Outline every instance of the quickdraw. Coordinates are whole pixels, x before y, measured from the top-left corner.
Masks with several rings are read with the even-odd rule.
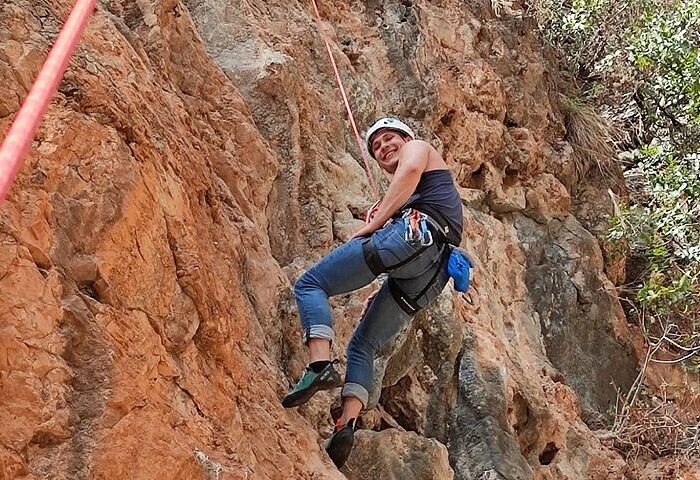
[[[402,216],[404,224],[404,240],[408,243],[415,243],[425,247],[432,245],[434,241],[432,233],[429,227],[429,221],[427,215],[415,209],[407,209]]]

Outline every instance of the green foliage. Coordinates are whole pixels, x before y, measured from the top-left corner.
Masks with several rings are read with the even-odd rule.
[[[607,93],[606,86],[622,86],[633,80],[625,48],[630,44],[628,38],[639,24],[641,16],[647,11],[651,11],[657,2],[649,0],[531,0],[530,10],[537,19],[544,39],[562,55],[563,64],[593,99],[602,98]]]
[[[607,240],[627,245],[634,256],[645,258],[648,263],[646,273],[637,286],[636,297],[640,307],[652,318],[663,316],[685,316],[700,304],[700,0],[531,0],[530,12],[534,12],[546,41],[559,52],[563,64],[588,101],[608,115],[615,126],[627,129],[633,151],[625,153],[628,180],[633,179],[633,203],[629,206],[621,205],[620,214],[612,219]]]
[[[621,213],[613,219],[608,234],[608,240],[615,243],[626,240],[633,255],[646,258],[648,262],[648,274],[638,289],[637,300],[652,315],[686,314],[690,309],[700,308],[700,169],[689,157],[681,161],[657,147],[651,147],[635,152],[639,162],[627,174],[642,179],[647,194],[643,203],[621,208]]]
[[[643,402],[639,394],[643,389],[644,372],[650,362],[677,363],[696,373],[700,370],[700,0],[529,0],[544,37],[557,52],[566,68],[564,75],[577,90],[573,95],[582,96],[617,127],[627,131],[629,139],[619,157],[626,162],[625,178],[631,193],[631,203],[621,205],[611,220],[607,238],[611,251],[617,254],[627,248],[634,260],[645,269],[630,285],[634,296],[632,314],[638,316],[644,328],[649,349],[638,379],[628,393],[611,429],[631,456],[645,451],[652,456],[676,455],[682,458],[700,455],[697,439],[700,426],[692,416],[683,417],[678,400]],[[567,125],[567,138],[576,152],[577,138],[588,138],[583,134],[570,135],[570,121]],[[579,129],[588,130],[589,125],[579,124]],[[570,116],[566,107],[562,109],[565,117]],[[663,351],[662,359],[654,356]]]
[[[643,21],[630,36],[629,59],[635,65],[643,82],[640,86],[640,96],[643,100],[648,126],[657,137],[667,136],[678,151],[685,153],[696,151],[700,136],[700,0],[688,0],[674,4],[669,10],[657,9],[646,12]]]
[[[553,0],[531,0],[530,10],[537,17],[544,39],[559,52],[570,76],[592,104],[602,109],[617,124],[630,126],[642,123],[642,131],[633,132],[640,147],[656,139],[668,139],[672,145],[671,151],[685,154],[695,151],[700,140],[700,0]]]

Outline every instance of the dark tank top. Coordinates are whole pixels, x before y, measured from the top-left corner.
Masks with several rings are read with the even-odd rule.
[[[408,208],[414,208],[432,217],[442,225],[446,224],[450,227],[451,233],[448,237],[451,243],[460,244],[463,228],[462,202],[454,184],[450,170],[433,170],[423,173],[414,193],[403,206],[401,210]]]

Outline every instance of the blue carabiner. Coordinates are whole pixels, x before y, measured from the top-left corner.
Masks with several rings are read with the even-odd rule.
[[[432,233],[429,229],[425,231],[422,242],[421,241],[422,246],[423,246],[427,247],[432,245],[434,240],[433,239]]]
[[[405,216],[403,220],[404,226],[404,241],[410,244],[411,240],[411,231],[409,219]]]
[[[427,218],[423,213],[420,224],[421,228],[421,245],[426,247],[432,245],[434,240],[432,234],[431,230],[429,228]]]

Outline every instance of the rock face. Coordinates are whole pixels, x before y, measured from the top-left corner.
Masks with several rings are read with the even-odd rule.
[[[463,244],[477,260],[473,305],[448,290],[385,349],[376,364],[377,386],[364,426],[379,432],[358,432],[358,446],[342,474],[322,452],[337,392],[323,393],[296,411],[284,411],[279,401],[307,363],[290,289],[298,274],[357,230],[372,198],[309,4],[302,2],[223,0],[102,0],[98,6],[0,217],[0,479],[512,479],[622,479],[629,474],[622,458],[599,442],[587,425],[614,406],[615,388],[627,389],[636,374],[637,361],[597,243],[574,213],[589,211],[570,181],[572,159],[556,89],[556,68],[545,61],[535,28],[529,20],[493,14],[490,1],[375,0],[321,3],[321,14],[360,126],[386,114],[399,115],[443,153],[464,196],[466,229]],[[7,0],[0,5],[0,133],[7,131],[73,2],[66,0]],[[333,300],[339,359],[357,322],[371,287]],[[389,180],[375,170],[384,188]]]
[[[551,222],[545,231],[532,220],[523,216],[514,222],[521,245],[528,260],[525,279],[532,304],[539,317],[546,351],[550,360],[562,373],[589,411],[606,412],[616,402],[618,386],[629,385],[629,379],[635,375],[635,351],[627,341],[630,336],[624,315],[619,306],[612,284],[603,273],[604,265],[596,239],[572,217]]]
[[[449,465],[447,448],[436,440],[423,437],[411,432],[403,433],[393,429],[388,429],[380,432],[360,431],[356,436],[356,442],[352,453],[343,469],[349,478],[360,480],[384,479],[389,480],[427,480],[453,478],[453,472]]]

